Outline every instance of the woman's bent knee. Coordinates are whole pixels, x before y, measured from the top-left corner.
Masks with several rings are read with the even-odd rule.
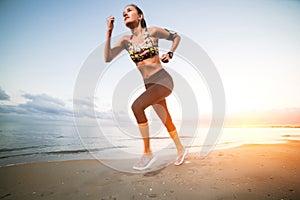
[[[136,100],[136,102],[135,100],[131,107],[132,111],[135,113],[140,113],[144,111],[144,110],[142,106],[139,101]]]

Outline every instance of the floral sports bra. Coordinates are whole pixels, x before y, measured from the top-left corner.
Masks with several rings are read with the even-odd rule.
[[[134,36],[131,36],[130,41],[129,41],[127,50],[132,60],[136,63],[152,57],[159,54],[158,47],[158,43],[156,42],[151,38],[149,33],[147,29],[145,31],[145,36],[144,41],[141,45],[137,45],[137,46],[132,44],[132,37]]]

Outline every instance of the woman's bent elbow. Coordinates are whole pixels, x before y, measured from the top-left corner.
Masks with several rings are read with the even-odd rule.
[[[104,57],[104,60],[106,63],[111,62],[112,59],[107,57]]]

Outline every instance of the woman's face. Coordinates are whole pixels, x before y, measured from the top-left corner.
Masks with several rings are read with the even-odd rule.
[[[123,13],[123,17],[125,25],[131,29],[134,24],[138,24],[141,19],[142,19],[142,15],[139,15],[136,8],[133,6],[130,6],[126,7]]]

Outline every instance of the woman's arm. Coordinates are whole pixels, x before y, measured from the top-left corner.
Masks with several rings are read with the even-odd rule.
[[[166,39],[172,41],[172,44],[170,49],[169,52],[173,53],[176,49],[178,46],[180,42],[181,38],[177,33],[174,33],[165,29],[157,27],[153,27],[152,26],[151,31],[153,35],[153,36],[159,39]],[[162,62],[168,63],[170,59],[171,59],[170,54],[163,54],[161,58]]]
[[[111,46],[111,37],[114,26],[114,17],[112,16],[107,19],[107,24],[108,28],[106,38],[106,42],[104,50],[104,58],[105,62],[109,62],[113,60],[123,49],[124,51],[124,38],[126,37],[121,38],[121,39],[112,49]]]

